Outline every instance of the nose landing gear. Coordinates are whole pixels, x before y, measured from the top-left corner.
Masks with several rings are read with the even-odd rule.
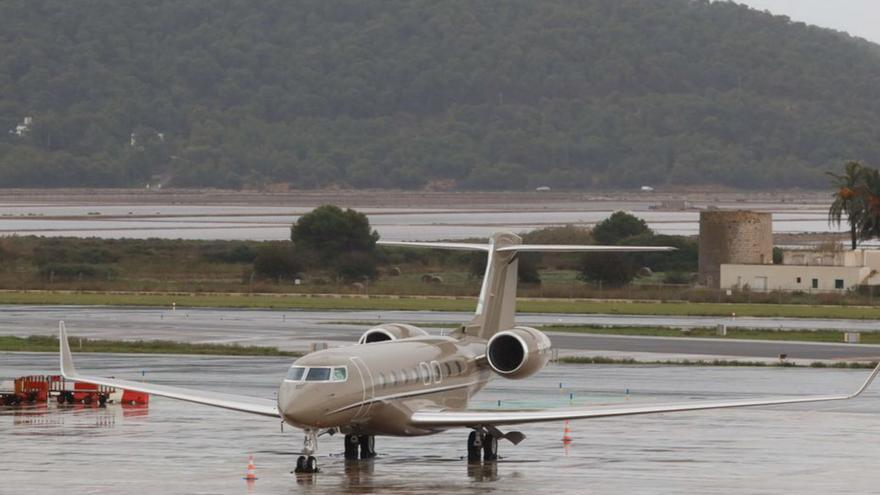
[[[317,449],[317,430],[306,430],[303,447],[303,455],[298,457],[296,467],[294,471],[296,473],[315,473],[319,472],[316,458],[312,455]]]

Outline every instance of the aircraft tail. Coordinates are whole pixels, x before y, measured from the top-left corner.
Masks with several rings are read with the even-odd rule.
[[[564,245],[525,245],[519,236],[510,232],[497,232],[490,237],[489,244],[379,241],[380,245],[404,247],[422,247],[455,250],[485,251],[487,255],[487,264],[474,316],[465,327],[465,333],[488,340],[497,332],[515,327],[516,292],[518,273],[518,252],[627,252],[631,253],[646,252],[669,251],[676,249],[671,247]]]

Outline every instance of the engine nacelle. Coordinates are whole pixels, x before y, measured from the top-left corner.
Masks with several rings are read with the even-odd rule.
[[[425,331],[412,325],[402,324],[385,324],[367,330],[359,339],[358,344],[364,344],[376,342],[400,340],[411,337],[428,335]]]
[[[551,343],[549,338],[539,330],[528,327],[516,327],[495,334],[490,339],[487,345],[486,357],[491,368],[496,372],[506,378],[519,379],[527,377],[542,369],[551,358]]]

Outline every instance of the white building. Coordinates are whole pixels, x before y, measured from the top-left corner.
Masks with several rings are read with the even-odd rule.
[[[23,122],[15,127],[15,129],[8,131],[12,134],[16,135],[20,137],[28,133],[33,123],[33,118],[29,116],[23,118]]]
[[[771,265],[765,264],[722,264],[720,268],[720,286],[724,289],[747,289],[760,291],[773,290],[833,291],[849,290],[861,285],[880,285],[880,250],[859,249],[852,251],[818,251],[788,250],[783,252],[783,263]]]

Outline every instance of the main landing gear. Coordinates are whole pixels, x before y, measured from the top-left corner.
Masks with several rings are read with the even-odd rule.
[[[490,461],[496,461],[498,458],[498,439],[493,435],[487,432],[474,430],[469,434],[467,444],[468,462]]]
[[[375,447],[375,435],[355,435],[349,434],[345,436],[344,445],[345,447],[344,456],[346,460],[369,459],[376,456]]]

